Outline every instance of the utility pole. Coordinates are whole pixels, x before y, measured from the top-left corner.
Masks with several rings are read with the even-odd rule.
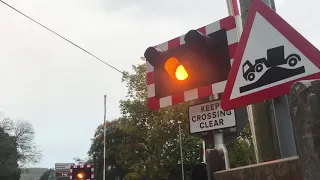
[[[103,164],[103,180],[107,179],[106,178],[106,95],[104,95],[104,129],[103,127],[104,131],[104,144],[103,159],[104,157]]]
[[[277,142],[277,136],[274,125],[274,118],[269,115],[271,115],[269,107],[270,107],[270,101],[265,101],[248,106],[249,116],[251,124],[251,128],[254,139],[256,145],[257,163],[259,163],[279,158],[278,149],[279,148]],[[252,0],[240,0],[240,5],[242,21],[244,27],[247,17],[248,13]]]
[[[289,104],[287,95],[277,97],[271,100],[272,102],[272,111],[274,115],[276,124],[276,128],[278,136],[279,147],[280,153],[281,158],[286,158],[294,156],[298,155],[297,154],[296,146],[294,136],[293,129],[290,112],[289,108]],[[270,2],[269,6],[275,11],[276,11],[275,3],[274,0],[269,0]]]
[[[290,157],[296,155],[296,150],[292,127],[291,118],[289,112],[289,108],[288,103],[287,96],[282,96],[273,99],[258,103],[248,106],[249,115],[251,128],[252,132],[255,142],[256,148],[255,146],[257,162],[259,163],[276,159]],[[240,0],[240,5],[242,21],[243,27],[245,24],[248,13],[252,0]],[[275,11],[275,5],[274,0],[262,0]]]

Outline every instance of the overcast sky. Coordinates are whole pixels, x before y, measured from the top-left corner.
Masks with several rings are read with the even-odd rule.
[[[121,83],[121,74],[105,65],[68,43],[0,3],[0,110],[7,116],[29,120],[33,125],[36,131],[36,142],[43,151],[43,160],[35,166],[52,168],[56,162],[71,162],[74,157],[86,157],[95,128],[103,121],[103,95],[107,94],[107,118],[111,120],[120,116],[119,105],[119,100],[125,98],[126,92],[125,84]],[[107,62],[122,70],[130,71],[133,64],[140,63],[139,57],[143,56],[144,51],[148,46],[158,44],[185,33],[189,30],[203,26],[227,16],[227,8],[225,0],[164,0],[160,1],[152,0],[4,0],[6,2],[83,47]],[[319,16],[316,16],[320,4],[319,0],[308,0],[304,3],[300,0],[276,0],[277,12],[317,47],[320,48],[320,37],[318,33],[320,29]]]

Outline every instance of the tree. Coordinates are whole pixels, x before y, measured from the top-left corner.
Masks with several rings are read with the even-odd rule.
[[[229,159],[231,168],[234,168],[243,166],[256,163],[252,138],[250,127],[248,124],[241,133],[237,140],[229,145],[227,148],[229,152]]]
[[[19,119],[15,120],[13,120],[1,114],[0,117],[0,127],[7,133],[11,136],[16,144],[16,146],[18,153],[18,157],[19,163],[21,166],[25,166],[27,164],[33,164],[37,163],[41,159],[42,155],[41,151],[39,150],[35,144],[34,140],[35,134],[32,124],[27,121]]]
[[[178,131],[178,126],[177,121],[183,121],[182,129],[184,144],[185,163],[193,164],[200,161],[201,151],[201,141],[197,138],[189,135],[187,124],[187,105],[178,105],[173,108],[166,108],[162,110],[153,112],[148,111],[146,104],[147,100],[147,95],[145,81],[145,65],[133,66],[136,74],[125,74],[123,80],[128,84],[128,94],[127,99],[121,101],[121,105],[122,117],[118,120],[107,123],[107,163],[108,175],[115,171],[127,174],[125,179],[139,179],[144,177],[148,179],[166,179],[171,169],[175,167],[180,161],[180,157]],[[97,129],[90,148],[89,153],[96,165],[96,170],[100,172],[102,171],[103,151],[103,127],[101,124]],[[176,120],[175,122],[170,122],[170,118]],[[103,173],[96,173],[97,175]]]
[[[128,138],[127,143],[133,145],[140,145],[139,148],[133,146],[136,153],[136,160],[129,164],[128,163],[129,169],[133,174],[140,174],[140,176],[145,176],[149,179],[167,179],[170,171],[173,168],[180,162],[178,127],[177,121],[181,121],[184,159],[186,164],[192,165],[201,160],[201,142],[199,138],[190,135],[188,131],[188,120],[187,113],[189,103],[180,104],[168,108],[164,108],[156,111],[149,111],[147,108],[147,97],[146,74],[146,69],[145,64],[133,66],[133,68],[135,73],[131,74],[127,73],[123,76],[123,81],[126,82],[128,89],[127,99],[120,102],[120,106],[122,114],[127,120],[125,128],[125,132],[132,132],[133,136],[125,136]],[[133,157],[125,156],[127,157],[124,162],[132,161]],[[172,122],[169,120],[175,120]]]
[[[124,136],[123,132],[119,129],[119,124],[122,121],[118,120],[113,120],[115,121],[107,122],[106,127],[106,160],[107,170],[106,175],[107,179],[115,179],[116,176],[123,177],[124,173],[117,160],[119,155],[118,152],[121,151],[121,146]],[[88,153],[89,157],[93,162],[95,166],[95,169],[96,179],[102,179],[103,169],[103,124],[102,124],[100,125],[99,125],[94,135],[89,152]]]
[[[201,162],[202,151],[201,144],[201,139],[189,133],[188,114],[188,106],[194,102],[183,103],[155,111],[149,111],[147,107],[147,101],[146,70],[145,64],[133,66],[134,73],[130,74],[126,72],[123,76],[123,80],[127,85],[128,91],[126,99],[120,101],[121,117],[115,121],[108,122],[106,134],[107,138],[107,146],[106,150],[107,156],[107,175],[113,174],[118,170],[125,174],[124,180],[131,180],[143,179],[156,180],[164,180],[168,178],[170,172],[180,164],[180,155],[178,126],[177,121],[181,121],[183,150],[186,176],[195,163]],[[97,172],[99,172],[97,179],[102,179],[102,175],[103,159],[103,125],[100,125],[96,131],[88,154],[93,159]],[[251,162],[247,156],[250,151],[246,150],[250,145],[249,139],[243,135],[237,142],[227,147],[231,153],[230,159],[233,167]],[[246,154],[244,155],[233,153],[233,150],[240,150]],[[187,175],[186,179],[191,178]]]
[[[28,163],[33,164],[38,163],[42,156],[41,152],[37,147],[34,142],[35,132],[32,125],[27,121],[22,120],[18,119],[15,123],[15,125],[13,129],[13,136],[14,136],[18,146],[18,149],[20,156],[19,162],[23,165],[27,164]]]
[[[0,127],[0,179],[13,180],[19,180],[21,171],[19,168],[18,164],[19,154],[17,148],[17,144],[14,139],[14,138],[4,131],[4,129]]]

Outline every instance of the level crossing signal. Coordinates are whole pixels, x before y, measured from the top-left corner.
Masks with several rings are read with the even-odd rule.
[[[91,177],[91,168],[75,168],[77,169],[73,169],[72,174],[72,180],[88,180],[89,178],[89,180],[93,179]]]
[[[185,43],[169,50],[163,51],[155,47],[148,47],[144,54],[146,59],[154,68],[155,73],[154,78],[156,86],[155,89],[155,94],[156,98],[160,98],[190,90],[196,88],[212,84],[226,80],[231,66],[228,48],[228,42],[225,28],[206,35],[196,30],[192,30],[187,33],[184,38]]]

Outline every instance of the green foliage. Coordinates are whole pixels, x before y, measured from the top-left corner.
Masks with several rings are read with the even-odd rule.
[[[34,144],[34,130],[32,126],[29,122],[21,120],[16,120],[16,121],[4,116],[0,112],[0,179],[7,180],[19,180],[20,178],[21,171],[20,167],[28,163],[36,163],[41,157],[41,153],[37,149]]]
[[[5,132],[3,128],[0,127],[0,179],[11,180],[19,180],[21,171],[18,166],[19,153],[18,152],[17,148],[17,144],[14,139],[15,138],[11,136]]]
[[[146,66],[142,65],[133,66],[134,74],[125,73],[122,80],[127,84],[128,92],[126,99],[120,101],[121,112],[122,116],[118,119],[107,123],[106,138],[107,145],[106,149],[107,173],[107,179],[113,179],[117,176],[126,180],[137,180],[141,179],[156,180],[167,180],[170,172],[180,163],[179,135],[177,122],[181,120],[183,152],[186,176],[190,171],[194,164],[202,161],[202,141],[197,137],[190,135],[187,114],[189,103],[184,103],[154,111],[148,111],[147,105]],[[100,125],[95,132],[88,155],[95,165],[95,169],[96,179],[102,180],[103,164],[103,125]],[[244,140],[240,139],[228,147],[230,154],[231,163],[233,167],[241,165],[248,164],[252,162],[249,157],[251,152],[250,140],[243,133]],[[234,153],[235,150],[240,153]],[[188,175],[185,179],[189,179]]]
[[[27,121],[19,119],[15,120],[5,117],[0,113],[0,126],[4,131],[6,133],[11,136],[16,144],[16,148],[18,152],[17,158],[18,158],[19,163],[22,167],[28,164],[33,164],[38,163],[42,156],[41,150],[40,152],[35,144],[34,140],[35,136],[35,132],[33,128],[32,124]]]
[[[253,143],[251,134],[250,127],[251,126],[247,125],[242,132],[236,141],[232,143],[227,147],[229,151],[229,159],[231,168],[234,168],[243,166],[256,163],[254,152]]]
[[[118,159],[117,157],[121,147],[124,134],[120,128],[120,125],[121,121],[111,121],[113,122],[108,122],[106,126],[106,135],[107,139],[106,140],[107,144],[106,149],[106,163],[108,168],[107,175],[107,179],[114,179],[115,176],[123,174],[121,169],[118,164]],[[91,147],[88,153],[92,162],[94,163],[95,167],[95,179],[102,179],[103,169],[103,124],[98,127],[92,140]]]

